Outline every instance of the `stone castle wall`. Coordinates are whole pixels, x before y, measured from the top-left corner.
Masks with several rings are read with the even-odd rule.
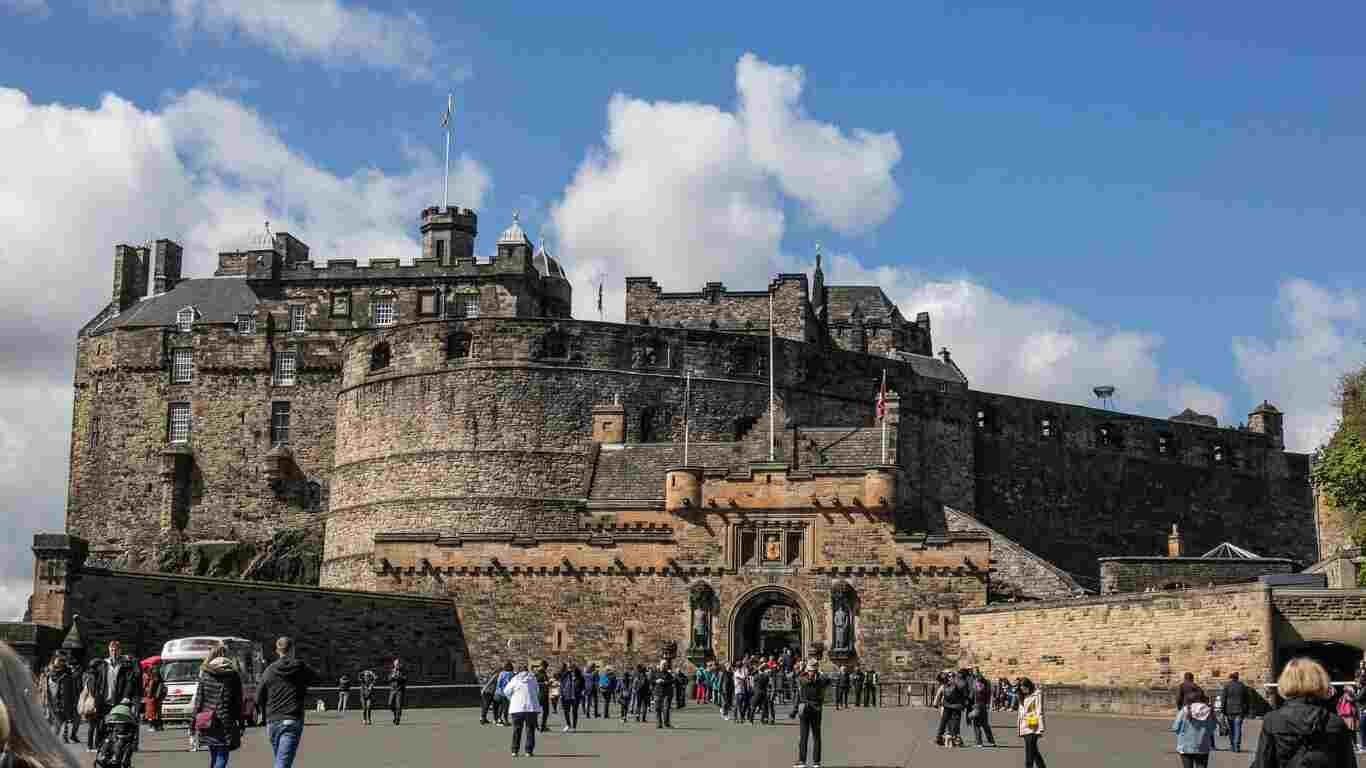
[[[1313,516],[1306,455],[1283,453],[1266,434],[1225,429],[974,391],[969,416],[973,421],[970,454],[976,480],[972,505],[962,509],[1068,572],[1095,578],[1098,557],[1164,553],[1171,525],[1178,522],[1189,552],[1199,554],[1227,541],[1266,557],[1285,557],[1305,563],[1313,561]],[[1105,445],[1100,429],[1110,429],[1111,444]],[[1043,436],[1043,420],[1049,420],[1051,435]],[[1217,447],[1223,462],[1213,460]]]
[[[727,331],[767,335],[771,313],[775,335],[790,340],[815,341],[824,337],[811,312],[806,274],[782,274],[764,291],[729,291],[719,282],[708,283],[700,292],[663,292],[660,286],[648,277],[627,278],[626,290],[625,323],[662,327],[717,328]]]
[[[1263,575],[1293,573],[1299,570],[1295,561],[1280,559],[1251,559],[1186,557],[1167,558],[1161,557],[1137,557],[1133,558],[1103,558],[1100,563],[1101,592],[1106,594],[1120,592],[1133,592],[1215,586],[1252,581]]]
[[[980,668],[990,678],[1027,676],[1037,684],[1077,686],[1082,688],[1139,691],[1152,688],[1173,694],[1184,673],[1190,672],[1207,691],[1215,691],[1235,670],[1249,685],[1267,681],[1275,666],[1271,591],[1259,584],[1154,594],[1132,594],[964,610],[961,616],[962,665]]]

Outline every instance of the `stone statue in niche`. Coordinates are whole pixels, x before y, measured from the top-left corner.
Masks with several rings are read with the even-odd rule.
[[[853,588],[844,582],[840,582],[832,591],[832,624],[833,628],[832,643],[832,651],[845,651],[852,650],[854,643],[854,608],[855,596]]]
[[[715,606],[715,595],[710,586],[699,582],[689,591],[691,612],[689,654],[690,658],[705,658],[711,653],[712,645],[711,631],[712,617]]]

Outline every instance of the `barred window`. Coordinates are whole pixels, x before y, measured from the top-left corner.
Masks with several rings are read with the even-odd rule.
[[[381,327],[385,327],[394,325],[396,320],[396,311],[394,298],[383,298],[376,300],[373,306],[374,318],[374,325]]]
[[[180,332],[191,332],[195,313],[193,307],[185,307],[177,312],[177,327]]]
[[[172,444],[184,444],[189,442],[191,431],[191,412],[189,403],[180,402],[169,404],[169,411],[168,442]]]
[[[294,305],[290,307],[290,333],[301,333],[306,331],[306,307],[301,305]]]
[[[470,318],[478,318],[480,315],[480,302],[478,294],[469,294],[460,296],[458,300],[459,316]]]
[[[291,413],[291,402],[273,402],[271,414],[271,446],[289,445],[290,441]]]
[[[236,317],[236,323],[237,333],[245,335],[255,333],[255,319],[254,315],[248,314],[238,314]]]
[[[290,386],[296,384],[296,351],[283,351],[276,353],[274,371],[274,385],[279,386]]]
[[[194,369],[193,358],[193,350],[186,348],[178,348],[173,350],[172,383],[187,383],[192,381]]]

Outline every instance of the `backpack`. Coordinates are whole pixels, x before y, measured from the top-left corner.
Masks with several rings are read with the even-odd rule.
[[[1344,719],[1355,717],[1356,713],[1355,707],[1348,696],[1345,694],[1339,697],[1336,709],[1337,714]]]

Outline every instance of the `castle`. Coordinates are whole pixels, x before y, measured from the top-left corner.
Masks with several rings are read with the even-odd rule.
[[[514,221],[499,237],[491,260],[475,258],[476,214],[470,209],[430,208],[421,213],[422,256],[409,265],[386,259],[310,261],[308,246],[284,232],[260,249],[220,254],[214,278],[182,279],[182,248],[170,240],[115,248],[112,300],[79,332],[66,539],[46,541],[38,557],[100,572],[242,577],[452,603],[470,669],[486,670],[503,652],[635,663],[673,642],[693,660],[822,642],[832,657],[922,676],[958,658],[960,612],[1004,599],[1061,597],[1099,590],[1099,557],[1164,551],[1175,522],[1192,552],[1233,542],[1267,557],[1309,564],[1317,555],[1308,456],[1284,451],[1282,413],[1265,402],[1236,430],[1189,411],[1167,420],[975,390],[947,350],[934,351],[928,313],[908,320],[879,287],[827,285],[819,258],[813,275],[781,274],[759,290],[735,291],[711,282],[697,292],[669,293],[647,276],[626,279],[625,323],[571,319],[571,286],[560,263]],[[35,618],[66,627],[73,610],[55,588],[35,592]],[[430,678],[459,666],[434,650]],[[874,411],[884,376],[888,393],[881,421]],[[303,556],[276,556],[293,545]]]

